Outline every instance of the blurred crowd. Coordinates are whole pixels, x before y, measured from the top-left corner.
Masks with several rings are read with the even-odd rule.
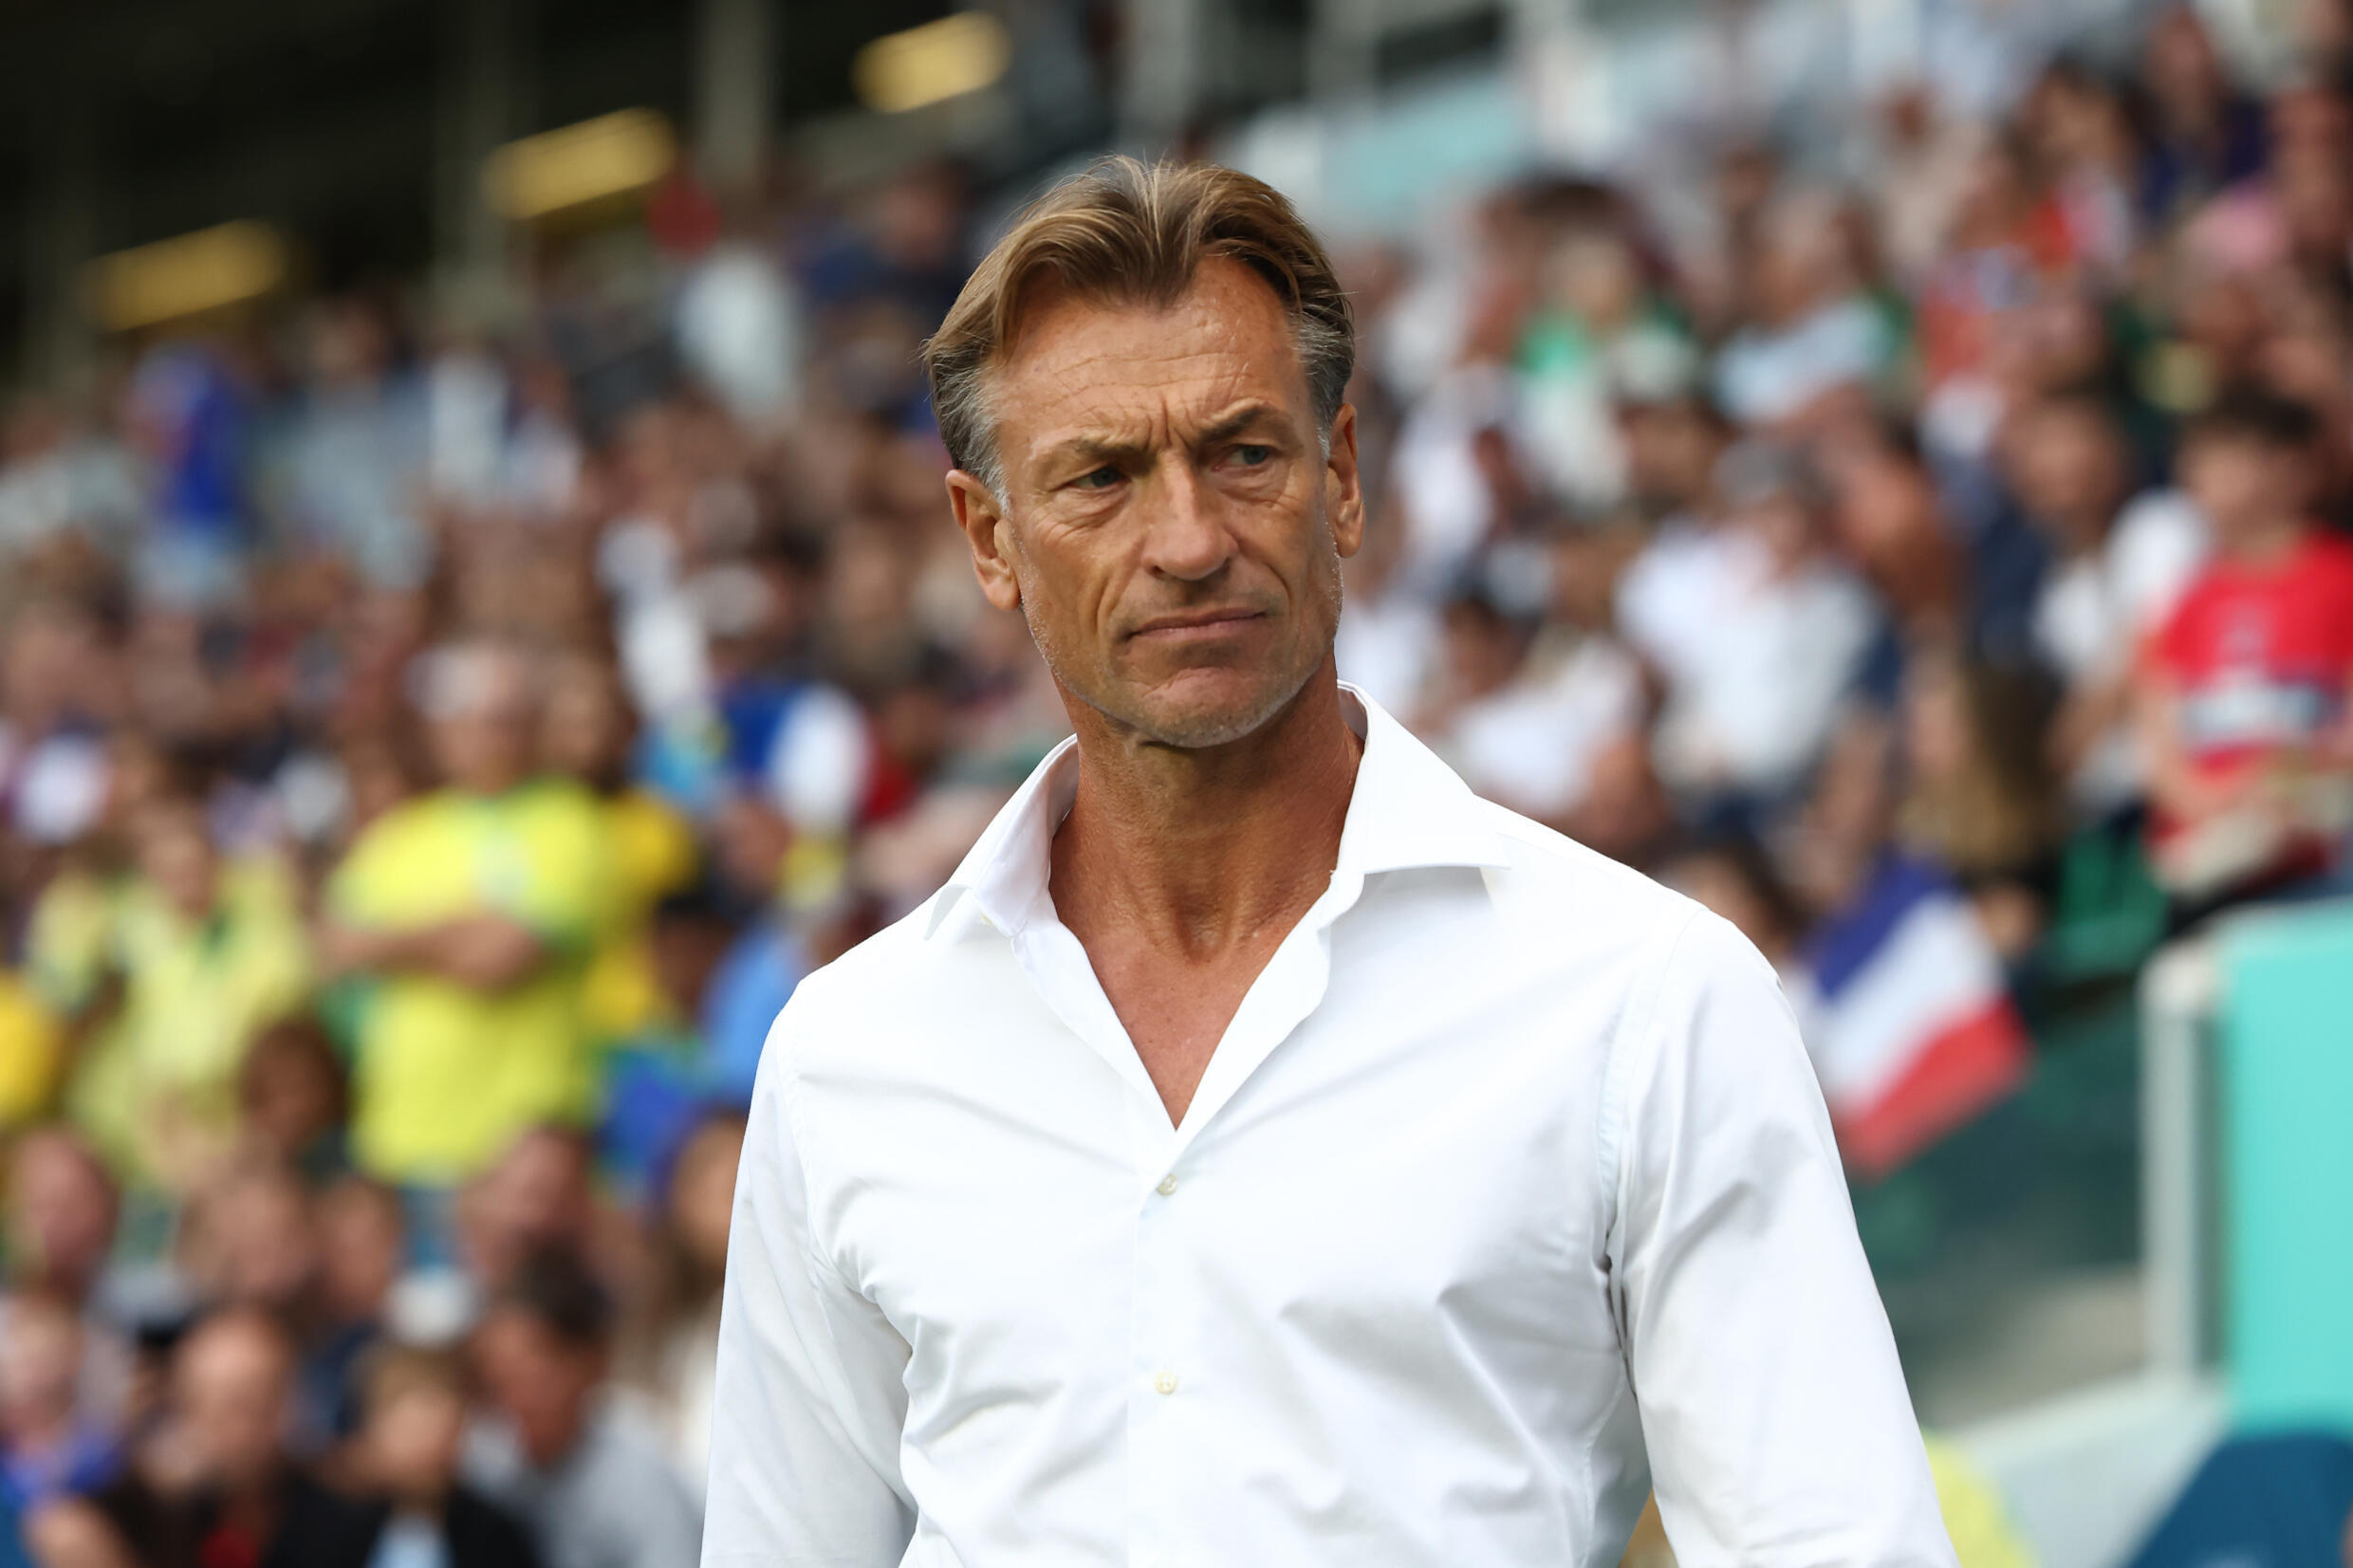
[[[7,1142],[0,1353],[0,1491],[45,1565],[668,1568],[694,1559],[719,1278],[742,1116],[768,1024],[802,975],[924,899],[1066,724],[1021,622],[984,604],[943,504],[941,450],[915,359],[988,236],[960,172],[929,165],[841,195],[791,184],[725,204],[676,174],[624,230],[542,236],[521,305],[471,321],[364,286],[134,344],[99,388],[18,399],[0,449],[0,1117]],[[2029,1021],[2132,970],[2162,937],[2231,903],[2336,888],[2353,788],[2353,13],[2313,5],[2294,69],[2258,93],[2188,8],[2154,12],[2125,60],[2048,59],[1989,112],[1918,88],[1873,106],[1825,167],[1739,138],[1693,184],[1534,177],[1407,244],[1347,246],[1372,523],[1347,581],[1340,671],[1417,729],[1482,792],[1681,886],[1732,919],[1798,984],[1818,934],[1908,876],[1952,887]]]

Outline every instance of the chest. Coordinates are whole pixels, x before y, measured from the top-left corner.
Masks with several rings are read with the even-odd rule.
[[[1605,1060],[1624,999],[1557,966],[1513,962],[1467,932],[1436,952],[1353,941],[1343,932],[1320,999],[1233,1082],[1218,1059],[1195,1118],[1176,1127],[1133,1075],[1123,1076],[1010,970],[965,989],[974,1026],[946,1053],[905,1042],[920,1072],[902,1069],[898,1040],[818,1071],[803,1086],[820,1154],[811,1168],[812,1226],[835,1268],[880,1308],[916,1355],[910,1387],[1118,1388],[1134,1359],[1176,1341],[1220,1366],[1246,1345],[1278,1355],[1445,1367],[1470,1342],[1537,1355],[1612,1344],[1602,1257],[1610,1209],[1596,1140]],[[1242,1006],[1245,1036],[1259,997]]]
[[[526,901],[532,888],[539,850],[533,822],[488,809],[460,808],[405,822],[377,844],[358,874],[343,884],[346,901],[361,918],[394,923],[435,920],[486,907],[512,908]]]
[[[2276,577],[2215,583],[2185,604],[2174,649],[2176,673],[2192,685],[2206,685],[2251,676],[2341,686],[2353,673],[2353,593],[2342,592],[2334,580],[2316,573],[2310,578]]]
[[[1174,1126],[1182,1123],[1212,1059],[1248,994],[1280,946],[1279,936],[1251,941],[1211,961],[1192,962],[1139,941],[1090,945],[1091,967]]]

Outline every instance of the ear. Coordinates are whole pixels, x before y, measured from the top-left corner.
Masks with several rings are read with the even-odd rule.
[[[1326,515],[1339,555],[1343,559],[1354,555],[1363,543],[1364,508],[1358,456],[1356,412],[1351,404],[1343,403],[1333,419],[1325,476]]]
[[[961,469],[951,470],[945,478],[954,519],[966,537],[981,589],[991,603],[1000,610],[1014,611],[1021,606],[1020,587],[1009,556],[1010,525],[997,499],[979,479]]]

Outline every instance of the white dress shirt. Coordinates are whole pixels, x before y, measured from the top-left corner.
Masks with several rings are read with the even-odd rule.
[[[724,1303],[704,1564],[958,1568],[1612,1565],[1652,1485],[1683,1565],[1952,1563],[1889,1329],[1858,1243],[1822,1100],[1772,971],[1726,922],[1573,842],[1480,800],[1390,716],[1349,694],[1365,745],[1331,881],[1248,991],[1176,1127],[1047,889],[1048,840],[1074,795],[1078,759],[1067,744],[1045,761],[933,900],[800,986],[763,1060],[739,1180]]]

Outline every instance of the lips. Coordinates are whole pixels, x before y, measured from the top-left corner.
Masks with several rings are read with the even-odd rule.
[[[1242,607],[1230,607],[1153,618],[1139,624],[1130,633],[1130,636],[1160,636],[1174,638],[1216,635],[1232,632],[1252,621],[1263,618],[1263,612]]]

